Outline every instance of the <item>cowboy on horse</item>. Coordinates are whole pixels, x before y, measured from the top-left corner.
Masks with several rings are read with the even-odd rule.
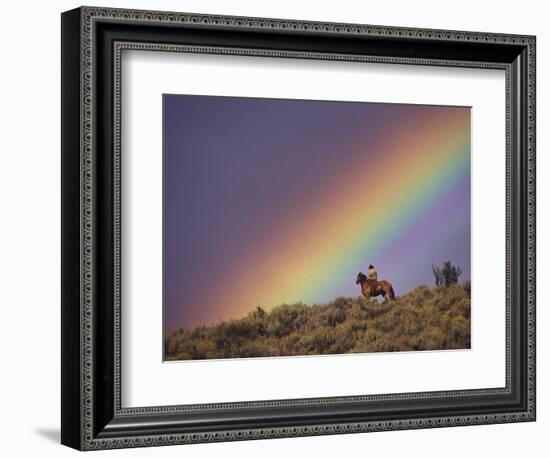
[[[358,273],[356,280],[356,284],[360,284],[362,293],[367,299],[381,295],[386,299],[394,300],[395,296],[392,284],[385,280],[377,281],[377,272],[374,266],[371,263],[368,268],[368,279],[362,272]]]

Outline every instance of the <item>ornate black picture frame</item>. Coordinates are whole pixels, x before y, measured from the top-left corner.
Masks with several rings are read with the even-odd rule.
[[[375,431],[528,421],[535,419],[535,37],[529,36],[236,17],[84,7],[62,13],[62,444],[84,450]],[[506,388],[472,390],[265,401],[130,408],[121,407],[120,218],[120,56],[123,49],[315,59],[501,69],[506,71],[506,189],[507,203],[506,226]]]

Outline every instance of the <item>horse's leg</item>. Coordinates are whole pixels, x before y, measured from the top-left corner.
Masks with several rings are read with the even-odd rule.
[[[365,289],[366,293],[364,293],[364,295],[366,298],[369,303],[373,297],[376,297],[377,293],[378,292],[369,285],[367,285],[367,286]]]
[[[390,282],[388,285],[388,294],[391,300],[395,300],[395,294],[393,288],[393,286]]]
[[[386,293],[382,284],[379,284],[377,291],[377,295],[381,295],[383,298],[385,303],[386,299],[387,301]]]
[[[370,300],[370,289],[367,287],[363,287],[363,283],[362,286],[362,292],[363,296],[368,300],[366,301]]]
[[[392,294],[392,289],[390,285],[389,284],[385,284],[382,288],[383,294],[385,301],[386,302],[390,300],[393,300],[394,298]]]
[[[389,283],[387,286],[386,284],[386,288],[384,291],[384,295],[386,296],[386,300],[391,301],[393,301],[395,298],[393,294],[393,289]]]

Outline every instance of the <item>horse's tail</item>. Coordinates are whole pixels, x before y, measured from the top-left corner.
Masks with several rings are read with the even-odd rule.
[[[390,299],[395,300],[395,295],[393,287],[393,286],[390,282],[390,291],[389,293]]]

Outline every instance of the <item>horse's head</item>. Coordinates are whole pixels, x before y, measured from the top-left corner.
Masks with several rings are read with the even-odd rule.
[[[357,275],[355,284],[361,284],[366,281],[367,277],[361,272],[360,271]]]

